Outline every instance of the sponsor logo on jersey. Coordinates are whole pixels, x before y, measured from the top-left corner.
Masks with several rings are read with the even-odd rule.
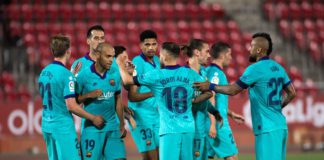
[[[114,79],[110,79],[109,82],[111,86],[114,86],[115,84],[115,80]]]
[[[69,84],[69,88],[70,92],[74,92],[75,88],[74,87],[74,81],[70,81]]]

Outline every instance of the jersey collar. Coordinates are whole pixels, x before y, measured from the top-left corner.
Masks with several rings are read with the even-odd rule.
[[[221,70],[223,70],[220,66],[214,63],[211,63],[210,66],[212,66],[216,67]]]
[[[264,60],[269,60],[270,59],[269,56],[265,56],[261,58],[260,57],[259,61]]]
[[[99,76],[101,79],[105,79],[107,74],[107,69],[104,73],[102,77],[96,70],[95,67],[95,63],[93,63],[90,68],[92,72]]]
[[[60,65],[64,67],[66,66],[61,62],[57,61],[56,61],[55,60],[51,63],[54,64]]]
[[[167,69],[172,70],[177,69],[181,67],[180,65],[168,65],[170,66],[166,66],[162,69]]]
[[[155,65],[154,56],[153,59],[153,63],[150,62],[146,56],[142,53],[140,55],[143,59],[144,61],[150,64],[155,68],[156,68],[156,63]]]
[[[85,54],[87,55],[83,56],[88,60],[93,61],[91,62],[95,62],[89,55],[90,53],[89,52]]]

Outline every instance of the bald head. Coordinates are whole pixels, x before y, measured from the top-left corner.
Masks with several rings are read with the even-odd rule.
[[[267,33],[257,33],[252,36],[254,37],[252,37],[255,42],[255,45],[265,50],[267,55],[269,56],[271,54],[272,50],[272,41],[270,35]]]
[[[109,43],[103,42],[105,43],[99,43],[96,49],[96,53],[97,51],[100,55],[101,54],[105,51],[107,50],[111,51],[109,50],[114,50],[114,49]]]

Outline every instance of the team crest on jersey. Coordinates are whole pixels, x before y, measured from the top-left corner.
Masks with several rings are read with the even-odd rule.
[[[151,145],[151,140],[147,140],[146,143],[147,146]]]
[[[215,73],[213,79],[212,77],[211,82],[215,84],[219,84],[219,82],[218,73]]]
[[[114,86],[115,84],[115,80],[114,79],[110,79],[109,82],[111,86]]]
[[[200,156],[200,152],[198,151],[195,152],[195,157],[199,157]]]
[[[87,156],[88,158],[92,156],[92,153],[88,151],[86,154],[86,158]]]
[[[70,81],[69,84],[69,88],[70,92],[74,92],[74,81]]]

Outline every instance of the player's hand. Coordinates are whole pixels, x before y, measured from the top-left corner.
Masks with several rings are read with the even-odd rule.
[[[209,135],[211,138],[215,138],[217,133],[215,125],[210,125],[209,134]]]
[[[133,73],[135,69],[135,65],[130,61],[126,61],[125,64],[127,72],[131,75],[133,75]]]
[[[92,121],[94,125],[98,128],[102,128],[104,125],[105,121],[103,117],[101,116],[95,116],[95,117]]]
[[[209,81],[204,81],[206,82],[194,82],[193,87],[198,90],[203,91],[209,91],[209,87],[210,83]]]
[[[223,123],[223,119],[218,110],[213,116],[214,116],[216,120],[220,125],[220,129],[222,127]]]
[[[103,93],[102,90],[98,89],[95,90],[88,93],[87,94],[88,98],[97,98],[101,96],[102,96]]]
[[[124,129],[124,125],[120,125],[120,131],[121,135],[120,138],[125,138],[127,134],[127,132],[125,128]]]
[[[232,113],[231,118],[237,123],[241,124],[245,122],[245,118],[241,115],[237,114],[233,112]]]
[[[136,128],[137,124],[134,118],[132,116],[129,118],[129,122],[133,130]]]
[[[82,62],[78,62],[75,67],[72,71],[72,72],[75,76],[80,70],[82,66]]]
[[[128,107],[129,106],[124,105],[124,112],[129,115],[133,116],[134,115],[134,111]]]

